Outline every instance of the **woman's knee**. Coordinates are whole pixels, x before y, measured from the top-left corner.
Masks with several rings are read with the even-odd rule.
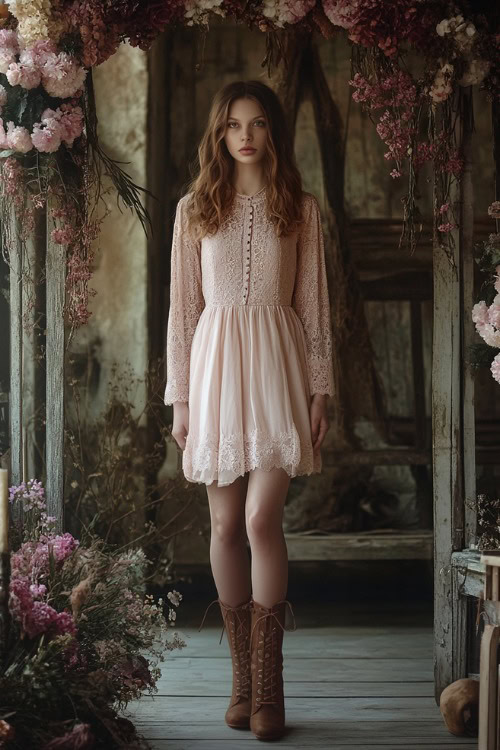
[[[217,515],[212,517],[211,528],[211,537],[216,539],[218,543],[227,546],[235,545],[241,543],[245,538],[245,525],[243,519],[236,519],[231,517],[227,518],[222,515]]]
[[[282,519],[281,514],[276,512],[276,509],[270,510],[264,506],[260,506],[256,508],[250,509],[246,515],[246,529],[249,539],[257,539],[264,540],[270,538],[276,538],[276,534],[280,533],[282,529]]]
[[[244,499],[241,495],[241,488],[236,484],[233,486],[215,489],[209,489],[209,505],[211,521],[211,529],[212,537],[215,537],[219,543],[229,545],[239,543],[245,536],[245,522]]]

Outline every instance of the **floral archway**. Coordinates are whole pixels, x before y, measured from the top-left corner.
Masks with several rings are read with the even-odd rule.
[[[58,258],[64,257],[64,319],[71,332],[88,321],[91,267],[103,218],[101,173],[106,171],[120,200],[136,212],[145,232],[150,219],[140,200],[145,189],[133,183],[124,169],[104,152],[97,139],[97,116],[92,83],[92,69],[107,60],[123,42],[147,51],[161,31],[186,24],[202,35],[208,33],[210,21],[215,15],[232,19],[266,35],[266,57],[261,64],[271,70],[286,53],[285,36],[318,33],[326,39],[345,33],[352,44],[352,96],[369,114],[386,148],[387,169],[392,178],[406,183],[400,246],[417,253],[421,225],[418,194],[420,172],[425,164],[432,164],[436,182],[433,223],[436,242],[452,268],[460,221],[456,198],[457,187],[464,175],[464,155],[456,131],[457,112],[465,115],[471,85],[484,91],[498,117],[500,94],[498,53],[499,37],[492,11],[463,3],[402,0],[389,4],[379,0],[256,0],[157,0],[153,2],[84,0],[27,2],[16,0],[0,7],[0,215],[3,253],[7,262],[14,264],[23,244],[28,242],[41,215],[48,223],[47,241]],[[15,628],[32,638],[43,636],[61,647],[65,661],[89,678],[74,642],[80,606],[87,596],[84,576],[70,578],[73,598],[70,603],[61,598],[50,613],[42,582],[32,591],[22,579],[37,553],[48,566],[48,550],[21,547],[13,562],[15,606],[10,609]],[[475,305],[473,318],[485,344],[480,353],[491,367],[493,376],[500,381],[500,306],[494,292],[499,293],[500,247],[498,233],[491,235],[483,250],[481,262],[491,281],[486,298]],[[78,545],[52,529],[43,512],[33,528],[46,546],[52,544],[65,575],[73,574]],[[118,696],[123,702],[132,697],[135,688],[154,684],[154,671],[145,671],[130,643],[124,645],[131,691]],[[67,733],[68,746],[93,747],[95,715],[82,713]],[[36,501],[37,487],[22,487],[11,497],[23,503],[28,514],[44,506]],[[96,668],[85,686],[100,695],[113,687],[100,681]],[[34,632],[32,609],[45,609],[47,628]],[[411,74],[407,56],[417,53],[423,62],[418,76]],[[111,656],[103,644],[99,655],[92,651],[93,666]],[[498,195],[492,197],[489,215],[499,220]],[[159,615],[142,602],[150,622],[159,621]],[[53,728],[54,737],[62,738],[64,720]],[[9,740],[12,728],[0,726]],[[34,537],[24,539],[24,545],[36,543]]]
[[[385,155],[391,177],[406,182],[402,242],[413,252],[417,246],[420,217],[417,196],[418,177],[423,165],[431,161],[440,181],[439,200],[435,206],[434,223],[446,253],[459,220],[449,202],[450,186],[463,175],[463,158],[453,132],[455,114],[454,97],[471,85],[479,86],[496,107],[500,98],[498,51],[499,41],[492,11],[475,4],[403,0],[388,4],[378,0],[261,0],[251,3],[244,0],[180,0],[143,3],[133,0],[118,2],[39,0],[34,3],[15,0],[0,7],[0,149],[2,190],[1,215],[3,219],[14,205],[26,236],[33,228],[33,211],[44,206],[49,196],[60,205],[50,208],[55,225],[50,238],[67,252],[66,303],[67,321],[76,327],[87,321],[91,251],[104,216],[97,213],[101,168],[108,170],[120,199],[136,211],[145,230],[149,217],[140,200],[141,187],[134,184],[116,162],[106,156],[98,144],[91,69],[107,60],[123,42],[147,50],[161,31],[181,24],[197,27],[203,35],[208,33],[210,18],[217,14],[266,33],[267,54],[262,63],[270,68],[281,60],[283,34],[319,32],[325,39],[344,32],[352,44],[352,98],[367,110],[388,150]],[[418,78],[409,72],[406,57],[416,51],[425,63]],[[4,237],[7,254],[14,243],[5,228]],[[489,212],[496,218],[499,210],[495,203]]]

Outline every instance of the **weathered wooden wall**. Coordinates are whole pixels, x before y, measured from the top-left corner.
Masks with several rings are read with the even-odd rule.
[[[81,385],[91,414],[96,417],[102,412],[108,393],[108,383],[113,363],[122,365],[128,362],[133,373],[142,379],[147,367],[148,334],[147,327],[147,239],[135,214],[120,202],[121,212],[117,205],[115,188],[104,198],[111,211],[104,221],[99,239],[100,252],[95,255],[95,271],[89,285],[98,292],[90,301],[91,318],[87,324],[78,330],[71,345],[71,355],[93,367],[93,377],[82,378]],[[123,44],[114,55],[93,71],[98,119],[98,133],[103,149],[112,157],[128,164],[121,165],[135,183],[146,187],[147,156],[146,129],[147,122],[148,80],[147,53]],[[138,413],[143,409],[146,396],[145,385],[137,388],[134,402]],[[110,185],[109,178],[104,178],[105,187]],[[92,389],[85,394],[86,383]]]
[[[164,198],[165,212],[165,264],[163,276],[165,316],[168,309],[169,258],[172,224],[176,202],[189,176],[188,166],[195,156],[198,142],[203,131],[211,98],[216,89],[225,83],[237,79],[259,78],[273,86],[261,64],[265,54],[265,40],[263,35],[215,19],[203,45],[199,36],[190,29],[180,29],[169,35],[167,46],[170,96],[168,122],[163,125],[169,137],[168,181]],[[383,154],[387,149],[378,137],[373,124],[356,103],[351,101],[349,46],[340,34],[333,40],[318,39],[321,58],[331,91],[342,114],[346,130],[346,166],[345,183],[346,205],[352,225],[368,220],[399,220],[402,216],[401,200],[405,185],[389,176],[390,167]],[[404,301],[384,302],[366,302],[367,316],[377,361],[384,386],[389,415],[397,419],[411,419],[413,415],[413,382],[412,378],[409,303]],[[432,272],[432,256],[430,242],[412,257],[404,250],[398,252],[394,245],[386,248],[380,241],[374,243],[373,254],[367,238],[359,240],[360,226],[353,229],[359,236],[352,244],[360,280],[377,280],[394,271],[394,264],[400,261],[402,270]],[[305,187],[317,196],[321,205],[324,200],[320,158],[311,102],[305,101],[301,107],[297,123],[295,148]],[[488,108],[485,99],[478,94],[476,104],[475,174],[478,184],[475,192],[476,214],[483,217],[492,198],[488,180],[483,177],[491,171],[487,145],[489,138]],[[401,519],[415,525],[415,484],[409,467],[375,467],[374,477],[383,488],[397,493],[401,504]],[[425,413],[428,423],[431,415],[431,378],[432,302],[422,301]],[[208,535],[203,539],[185,534],[176,543],[178,559],[200,561],[208,559]],[[304,482],[310,487],[311,497],[326,491],[328,484],[327,470],[322,477],[297,478],[291,483],[290,500],[303,489]],[[430,216],[432,194],[429,169],[422,173],[420,206],[425,216]],[[495,408],[500,414],[500,395],[489,375],[485,373],[480,377],[487,385],[490,397],[488,414]],[[369,424],[360,422],[358,429],[367,447],[384,447],[374,443],[374,436]],[[171,444],[169,459],[164,469],[168,473],[176,470],[178,457],[175,446]],[[204,489],[200,487],[200,515],[209,523]],[[288,521],[296,523],[292,502],[288,504]]]
[[[157,281],[162,291],[154,297],[154,311],[148,305],[148,251],[146,238],[137,218],[127,208],[117,209],[113,191],[107,199],[111,212],[103,226],[92,285],[98,292],[91,302],[92,318],[77,334],[71,345],[71,355],[90,362],[98,377],[91,377],[87,403],[97,417],[107,397],[108,377],[114,363],[129,363],[139,378],[146,371],[148,350],[158,351],[158,342],[151,346],[150,336],[162,336],[161,325],[153,332],[147,317],[166,321],[169,301],[170,241],[176,202],[189,175],[187,166],[194,158],[213,93],[224,83],[240,78],[259,78],[272,85],[260,63],[265,55],[265,35],[215,19],[204,42],[194,29],[179,29],[156,42],[166,50],[166,88],[149,91],[148,55],[125,45],[109,60],[94,71],[101,143],[109,154],[128,163],[125,167],[135,182],[144,186],[160,170],[166,173],[165,188],[159,196],[160,253],[165,256]],[[405,252],[386,251],[380,241],[374,249],[362,234],[364,220],[399,220],[403,185],[390,177],[385,151],[370,119],[351,100],[349,47],[342,35],[330,40],[317,39],[324,70],[346,127],[346,163],[345,184],[346,206],[357,236],[352,247],[361,281],[374,280],[391,270],[394,262],[411,271],[432,269],[430,248],[422,248],[412,258]],[[409,367],[409,302],[366,302],[367,318],[391,418],[412,418],[412,379]],[[475,214],[484,216],[492,197],[489,111],[484,96],[476,92],[476,135],[474,141]],[[316,194],[321,204],[324,199],[319,153],[311,103],[305,100],[299,112],[296,134],[296,153],[306,189]],[[414,523],[415,484],[407,467],[376,467],[374,475],[380,483],[400,496],[402,517]],[[499,389],[487,372],[479,374],[476,401],[479,416],[500,414]],[[430,419],[430,393],[432,317],[431,303],[422,302],[425,373],[425,413]],[[179,559],[208,560],[208,535],[182,535],[176,543]],[[148,128],[159,128],[164,136],[166,157],[153,164],[147,141]],[[313,493],[320,494],[328,487],[327,471],[320,477],[293,480],[296,486],[305,481]],[[197,512],[206,531],[208,520],[205,488],[200,486],[200,501]],[[429,214],[431,190],[424,173],[421,184],[423,212]],[[176,470],[178,455],[173,445],[159,477]],[[135,399],[137,411],[143,407],[146,387],[138,389]],[[368,424],[358,426],[368,446],[373,438]],[[492,475],[494,468],[479,469],[477,477]],[[160,107],[157,99],[163,96],[166,102]],[[159,64],[149,55],[149,64]]]

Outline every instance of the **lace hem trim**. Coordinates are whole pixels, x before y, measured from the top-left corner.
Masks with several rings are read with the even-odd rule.
[[[213,436],[204,436],[198,440],[192,438],[188,435],[183,455],[183,470],[187,480],[202,483],[210,483],[219,478],[218,486],[224,486],[231,483],[236,478],[255,468],[259,468],[268,471],[274,468],[282,468],[292,477],[301,474],[308,474],[321,471],[322,465],[320,451],[314,453],[312,443],[301,443],[296,427],[292,425],[291,429],[272,435],[266,431],[257,428],[246,433],[234,433],[229,435]]]

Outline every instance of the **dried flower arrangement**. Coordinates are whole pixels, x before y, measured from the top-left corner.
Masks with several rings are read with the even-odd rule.
[[[10,488],[9,500],[22,506],[23,523],[15,522],[11,534],[13,545],[8,603],[9,627],[0,680],[0,745],[8,748],[50,750],[57,748],[146,748],[150,746],[137,733],[131,722],[119,715],[129,701],[157,692],[156,683],[160,674],[159,663],[164,661],[166,652],[186,646],[177,632],[170,633],[182,595],[174,590],[168,592],[168,620],[164,614],[164,601],[143,593],[145,555],[140,547],[125,552],[113,551],[100,539],[88,533],[85,543],[68,533],[57,535],[53,528],[54,519],[47,515],[44,488],[34,479]]]
[[[186,481],[181,472],[158,482],[158,473],[165,460],[165,445],[173,440],[162,402],[163,370],[160,362],[148,369],[145,378],[140,378],[125,364],[111,366],[106,401],[99,416],[90,419],[92,394],[87,391],[78,375],[78,365],[71,358],[68,367],[68,390],[65,439],[65,521],[67,529],[79,536],[89,529],[107,543],[123,550],[140,543],[147,553],[149,566],[145,579],[149,586],[165,586],[175,577],[174,568],[175,562],[170,542],[179,534],[193,528],[203,533],[201,519],[197,517],[198,505],[196,501],[203,495],[201,486]],[[156,422],[159,441],[148,449],[144,414]],[[133,395],[146,380],[144,391],[148,394],[141,410],[135,409]],[[81,368],[88,366],[86,358]]]

